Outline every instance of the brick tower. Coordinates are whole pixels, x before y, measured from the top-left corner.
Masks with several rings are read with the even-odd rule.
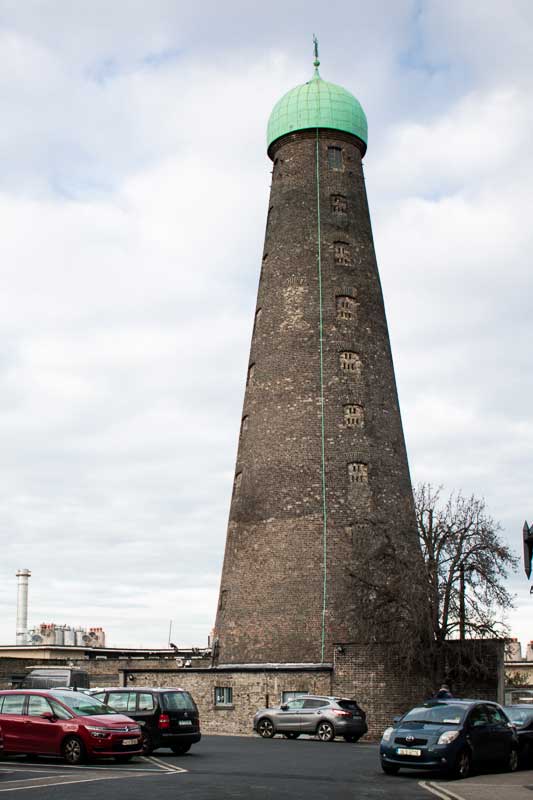
[[[410,480],[383,300],[375,255],[362,166],[367,146],[367,121],[359,102],[344,89],[321,79],[316,49],[314,78],[284,95],[274,108],[268,124],[268,154],[274,165],[249,363],[216,624],[219,664],[332,662],[334,645],[345,642],[382,642],[413,635],[412,619],[405,609],[416,593],[416,569],[420,558]]]

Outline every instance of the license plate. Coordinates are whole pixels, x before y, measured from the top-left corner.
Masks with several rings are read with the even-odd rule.
[[[190,720],[180,720],[179,723],[180,726],[190,726],[192,725],[192,721]]]
[[[422,755],[422,751],[420,749],[406,748],[397,748],[397,753],[398,755],[418,757]]]
[[[125,746],[134,745],[138,743],[140,739],[136,738],[133,738],[129,739],[124,739],[121,743]]]

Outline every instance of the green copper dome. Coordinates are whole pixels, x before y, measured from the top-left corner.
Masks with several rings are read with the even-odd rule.
[[[269,119],[267,131],[267,148],[275,140],[284,135],[295,131],[312,128],[325,128],[339,130],[353,134],[367,144],[368,133],[366,116],[359,102],[350,92],[339,86],[322,80],[316,68],[314,77],[306,83],[296,87],[284,95],[275,105]]]

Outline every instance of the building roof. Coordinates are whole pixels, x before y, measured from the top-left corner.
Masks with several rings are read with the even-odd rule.
[[[311,80],[290,90],[276,103],[269,118],[267,132],[267,148],[278,138],[294,131],[318,128],[333,129],[353,134],[367,144],[368,136],[368,129],[366,116],[358,100],[348,91],[342,87],[324,80],[320,76],[318,70],[319,61],[315,59],[315,72]]]

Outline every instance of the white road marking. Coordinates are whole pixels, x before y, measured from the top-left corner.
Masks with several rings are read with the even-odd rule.
[[[420,786],[441,799],[442,800],[464,800],[464,798],[448,789],[430,782],[422,781],[418,783]]]
[[[167,763],[153,756],[144,757],[142,758],[157,765],[169,772],[186,773],[187,771],[186,769]]]
[[[111,772],[116,771],[121,773],[128,772],[160,772],[160,769],[156,769],[144,767],[123,767],[111,766],[83,765],[53,764],[43,764],[43,766],[33,763],[27,765],[17,764],[10,767],[9,772],[20,771],[39,771],[61,769],[93,771],[106,771]],[[2,770],[1,764],[6,762],[0,762],[0,770]]]
[[[113,776],[88,778],[74,780],[60,781],[53,783],[47,782],[49,783],[42,782],[38,784],[27,786],[23,786],[8,788],[0,788],[0,792],[4,792],[24,790],[28,790],[38,788],[46,788],[54,786],[60,786],[79,783],[92,782],[102,780],[119,779],[120,776]]]

